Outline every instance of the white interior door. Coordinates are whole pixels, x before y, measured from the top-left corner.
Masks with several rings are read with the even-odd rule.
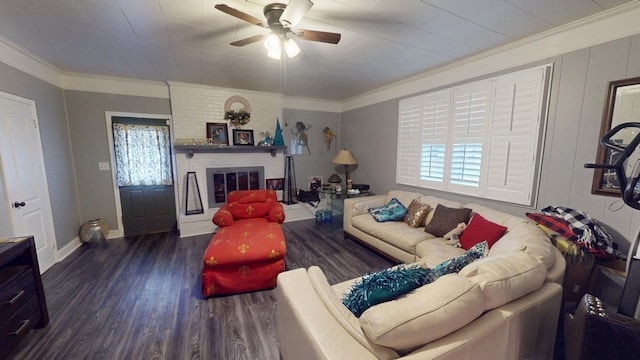
[[[5,194],[4,198],[7,203],[0,205],[8,207],[14,236],[33,235],[36,244],[40,270],[44,272],[55,263],[55,236],[53,224],[39,131],[35,105],[33,101],[0,92],[0,155]]]

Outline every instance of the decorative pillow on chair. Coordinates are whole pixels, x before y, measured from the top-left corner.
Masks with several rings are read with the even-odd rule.
[[[229,204],[228,208],[231,213],[235,219],[254,218],[264,217],[268,215],[270,210],[274,204],[274,200],[268,199],[263,202],[245,203],[241,203],[240,201]]]
[[[442,237],[457,226],[460,223],[468,223],[472,210],[467,208],[461,208],[459,209],[451,208],[438,204],[434,212],[433,218],[425,228],[425,231],[437,237]]]
[[[416,228],[423,225],[427,215],[430,208],[428,204],[421,203],[419,199],[414,199],[409,206],[406,214],[403,221],[412,228]]]
[[[242,203],[240,204],[245,204],[259,202],[265,202],[267,199],[267,193],[263,191],[261,192],[253,192],[251,193],[247,196],[242,197],[238,202]]]
[[[372,208],[368,210],[373,217],[375,221],[379,222],[394,221],[398,221],[404,218],[407,212],[407,208],[396,198],[392,198],[388,203],[380,207],[376,208]]]
[[[508,228],[505,227],[487,220],[479,214],[475,213],[469,223],[460,236],[460,244],[462,248],[469,249],[476,244],[482,241],[487,241],[489,248],[504,235]]]

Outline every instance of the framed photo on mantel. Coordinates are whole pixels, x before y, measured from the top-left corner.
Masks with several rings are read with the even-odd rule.
[[[228,128],[226,123],[211,123],[207,122],[206,125],[206,136],[208,141],[210,145],[229,145]]]
[[[233,129],[233,133],[234,145],[247,146],[254,146],[254,137],[253,130],[237,129]]]

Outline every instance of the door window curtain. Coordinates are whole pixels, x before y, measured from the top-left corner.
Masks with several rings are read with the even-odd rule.
[[[114,123],[113,130],[118,186],[159,185],[172,185],[170,139],[168,126],[138,125]]]

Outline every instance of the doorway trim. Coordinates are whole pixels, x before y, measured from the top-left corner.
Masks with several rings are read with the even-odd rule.
[[[160,121],[165,120],[166,124],[170,129],[170,134],[171,146],[173,146],[174,142],[172,127],[173,127],[172,115],[162,114],[136,113],[128,112],[105,111],[107,129],[109,153],[110,157],[110,166],[112,178],[112,184],[116,208],[116,215],[118,230],[116,231],[110,231],[108,238],[124,237],[124,228],[122,220],[122,208],[119,188],[117,185],[117,178],[113,135],[112,126],[112,117],[129,117],[151,119],[156,119]],[[176,179],[176,171],[175,156],[172,151],[172,173],[174,179]],[[175,207],[178,206],[178,199],[177,186],[174,186]]]

